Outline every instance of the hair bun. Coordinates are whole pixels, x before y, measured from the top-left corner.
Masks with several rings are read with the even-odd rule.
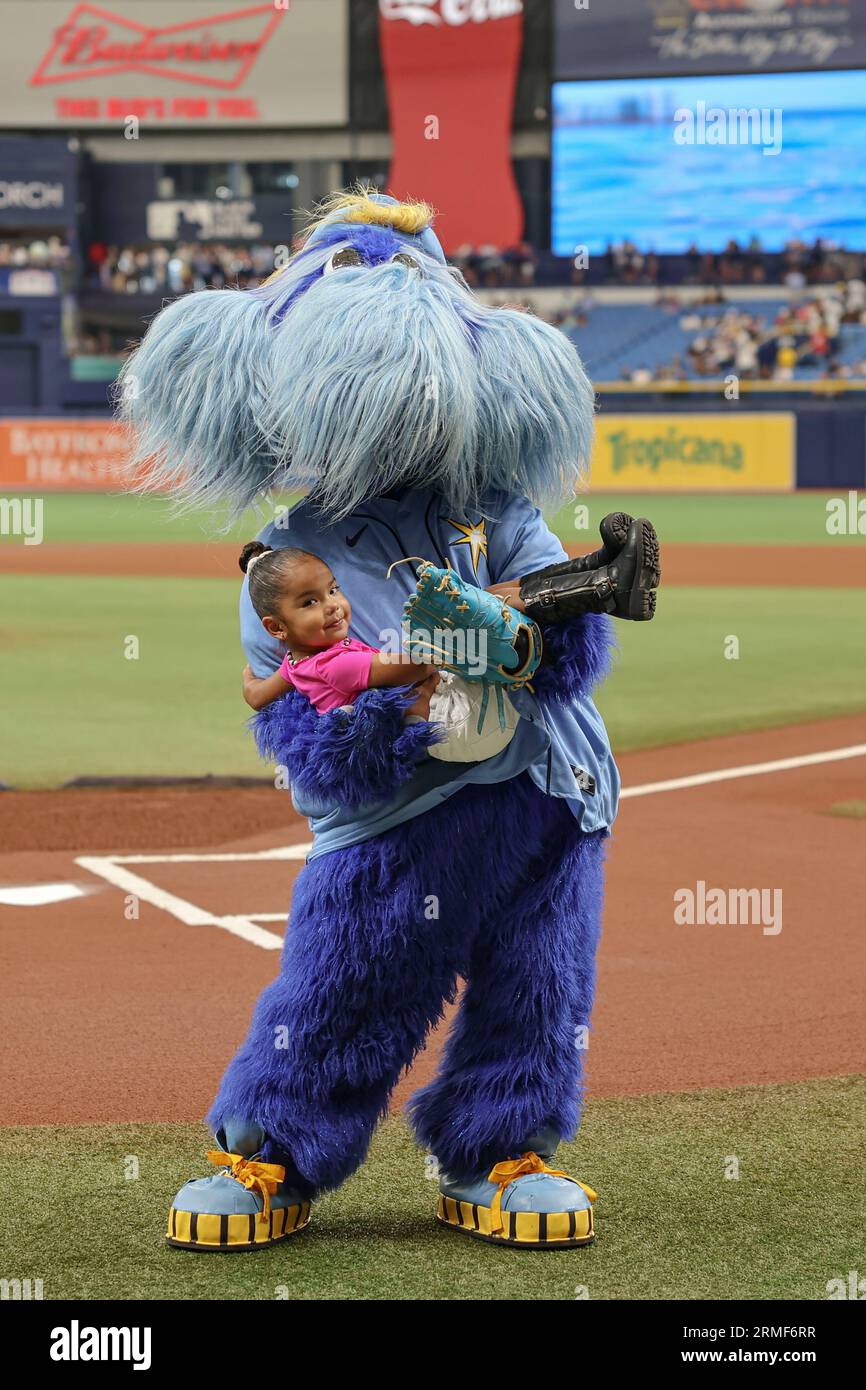
[[[272,547],[266,545],[259,541],[253,540],[245,544],[239,558],[239,566],[242,572],[246,574],[251,561],[261,555],[270,551]]]

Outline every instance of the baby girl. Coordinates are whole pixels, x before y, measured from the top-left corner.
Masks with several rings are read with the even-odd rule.
[[[478,728],[476,707],[479,690],[447,670],[440,673],[435,666],[414,660],[404,652],[382,652],[348,635],[352,608],[329,567],[315,555],[295,548],[272,549],[255,540],[244,545],[239,566],[249,577],[249,598],[266,631],[287,648],[280,670],[270,677],[256,678],[248,665],[244,672],[244,697],[254,709],[260,709],[294,688],[305,694],[320,716],[339,708],[350,710],[355,697],[370,687],[412,685],[417,697],[406,709],[406,720],[431,719],[444,725],[444,741],[428,746],[429,755],[448,761],[477,761],[501,752],[513,736],[519,716],[510,702],[504,701],[504,717]]]

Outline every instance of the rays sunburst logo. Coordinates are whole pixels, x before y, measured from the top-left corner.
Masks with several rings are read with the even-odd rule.
[[[487,559],[488,537],[486,530],[486,519],[482,518],[475,522],[467,525],[448,517],[448,521],[460,534],[457,539],[452,538],[451,545],[457,545],[464,544],[470,547],[473,572],[476,577],[478,572],[478,558],[483,555]]]

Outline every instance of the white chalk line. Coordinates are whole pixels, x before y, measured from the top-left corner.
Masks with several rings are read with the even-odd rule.
[[[725,769],[626,788],[621,793],[621,799],[683,789],[747,777],[760,775],[866,756],[866,743],[818,753]]]
[[[254,860],[266,860],[281,861],[305,859],[312,842],[287,846],[255,852],[235,852],[198,854],[192,853],[136,855],[110,855],[111,862],[123,864],[223,862],[227,863]]]
[[[258,923],[286,921],[286,913],[263,913],[215,915],[164,889],[123,866],[130,864],[227,863],[239,862],[296,861],[305,859],[313,844],[309,842],[255,852],[239,853],[85,856],[77,857],[75,863],[120,889],[170,914],[187,926],[215,926],[264,949],[273,950],[282,948],[283,938]],[[866,743],[817,753],[724,769],[625,788],[621,793],[622,799],[663,793],[748,777],[774,773],[866,756]]]
[[[187,926],[215,926],[264,949],[273,950],[282,948],[284,938],[258,925],[248,917],[237,915],[215,915],[164,889],[126,868],[123,863],[111,857],[98,856],[80,856],[75,862],[129,895],[169,913]],[[266,852],[262,855],[235,856],[251,859],[275,856]],[[177,858],[166,856],[161,862],[177,862]],[[182,862],[196,862],[195,857],[184,856]],[[151,857],[146,862],[160,862],[157,858]]]

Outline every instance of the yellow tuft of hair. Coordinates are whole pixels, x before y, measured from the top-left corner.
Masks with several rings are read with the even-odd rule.
[[[377,191],[374,185],[358,180],[348,190],[334,193],[316,203],[312,211],[303,212],[299,215],[307,220],[295,239],[295,246],[299,251],[315,228],[339,215],[339,220],[351,223],[393,227],[397,231],[414,235],[430,227],[435,219],[435,209],[425,201],[411,199],[395,204],[376,203],[370,195]],[[290,262],[286,263],[262,282],[262,287],[271,283],[281,275]]]
[[[304,235],[308,237],[316,227],[340,214],[338,220],[353,223],[381,226],[392,226],[395,230],[408,234],[417,234],[431,226],[435,217],[435,209],[425,201],[409,199],[395,204],[384,204],[374,201],[370,195],[376,191],[374,187],[359,181],[346,191],[333,193],[316,204],[304,230]]]

